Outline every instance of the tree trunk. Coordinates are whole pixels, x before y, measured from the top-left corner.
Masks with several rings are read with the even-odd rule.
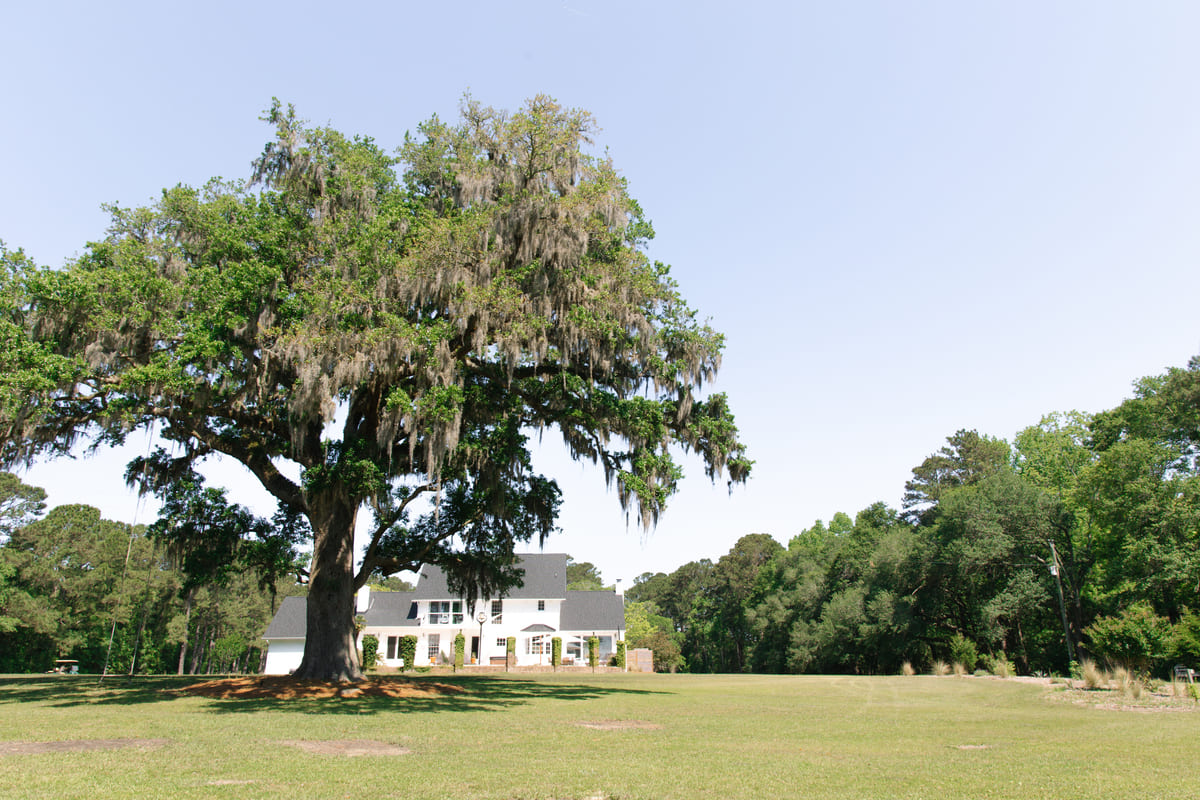
[[[355,597],[353,562],[353,537],[356,507],[339,492],[329,491],[309,498],[309,514],[314,533],[314,544],[307,601],[305,648],[301,663],[294,673],[296,678],[341,682],[359,681],[363,679],[356,648],[354,623]]]
[[[185,671],[189,640],[190,617],[192,608],[194,589],[189,589],[185,595],[185,618],[183,642],[182,640],[178,666],[178,675],[183,675]]]

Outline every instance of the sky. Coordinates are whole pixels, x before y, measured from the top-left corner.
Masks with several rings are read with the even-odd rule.
[[[551,0],[433,3],[114,3],[11,3],[0,13],[5,67],[0,73],[0,239],[49,267],[63,264],[106,231],[104,204],[148,205],[165,187],[246,176],[271,132],[259,118],[276,96],[308,120],[395,147],[427,117],[455,120],[462,95],[508,110],[543,92],[598,119],[597,152],[607,151],[657,229],[649,256],[669,264],[683,294],[727,339],[723,366],[713,390],[727,392],[755,470],[746,486],[712,485],[696,458],[683,463],[688,476],[654,531],[625,516],[597,468],[572,462],[548,434],[535,463],[564,489],[561,529],[544,547],[596,565],[608,583],[723,555],[746,533],[770,533],[782,543],[814,523],[882,501],[897,508],[911,470],[960,428],[1008,439],[1055,410],[1102,411],[1130,396],[1135,379],[1181,365],[1200,351],[1200,47],[1200,5],[1193,2],[747,2],[741,3]],[[122,522],[151,522],[156,509],[125,489],[121,466],[149,444],[132,438],[125,451],[37,464],[21,477],[48,490],[50,504],[89,503]],[[247,472],[221,465],[212,470],[238,501],[271,511]]]

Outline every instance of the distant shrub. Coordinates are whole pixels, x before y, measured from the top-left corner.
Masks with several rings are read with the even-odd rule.
[[[975,668],[979,658],[976,646],[973,642],[960,634],[956,634],[949,642],[950,656],[952,662],[961,664],[966,672],[972,672]]]
[[[1132,672],[1141,673],[1149,672],[1153,665],[1167,658],[1177,639],[1176,632],[1167,618],[1157,616],[1147,604],[1134,604],[1116,616],[1102,617],[1084,630],[1091,642],[1092,650],[1106,659],[1112,664],[1119,664]]]
[[[377,636],[370,634],[365,634],[362,639],[362,663],[363,669],[367,670],[374,669],[377,663],[378,655],[379,640]]]
[[[944,676],[949,674],[950,668],[944,661],[937,660],[932,663],[931,672],[934,676]]]
[[[962,677],[967,674],[967,670],[963,663],[955,661],[952,666],[953,673],[958,677]]]
[[[913,676],[917,673],[910,661],[905,661],[902,665],[901,670],[902,674],[906,676]]]

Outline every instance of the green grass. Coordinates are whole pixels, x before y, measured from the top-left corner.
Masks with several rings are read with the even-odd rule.
[[[0,756],[0,795],[33,798],[405,798],[877,798],[1145,798],[1194,796],[1200,781],[1200,715],[1192,712],[1152,713],[1107,710],[1048,700],[1045,687],[996,680],[914,677],[547,675],[437,677],[467,689],[466,695],[413,700],[363,698],[319,701],[221,700],[175,696],[166,690],[191,682],[175,678],[110,680],[98,687],[94,677],[0,677],[0,743],[122,738],[167,739],[159,749]],[[369,739],[405,746],[408,756],[317,756],[281,743],[294,740]],[[600,721],[643,722],[643,726],[596,731],[576,723]]]

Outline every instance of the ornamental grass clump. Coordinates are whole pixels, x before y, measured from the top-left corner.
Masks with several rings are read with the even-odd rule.
[[[917,673],[915,669],[910,661],[903,662],[901,670],[903,675],[908,676],[913,676]]]
[[[936,660],[933,664],[931,670],[932,675],[937,676],[945,676],[949,674],[950,668],[944,661]]]
[[[1085,689],[1092,690],[1103,688],[1108,685],[1108,676],[1099,668],[1095,662],[1089,659],[1086,659],[1081,662],[1080,669],[1081,678]]]

